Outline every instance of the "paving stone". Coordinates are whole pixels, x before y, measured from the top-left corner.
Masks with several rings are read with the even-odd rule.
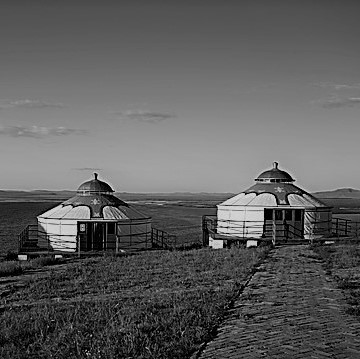
[[[279,247],[274,249],[249,282],[232,308],[214,340],[208,343],[197,358],[204,359],[214,358],[218,359],[239,358],[249,359],[254,358],[298,359],[305,358],[355,358],[360,359],[360,324],[357,319],[346,314],[344,310],[344,297],[331,278],[326,275],[321,262],[307,245]]]

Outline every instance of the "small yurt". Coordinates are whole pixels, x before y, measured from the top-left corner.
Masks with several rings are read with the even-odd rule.
[[[255,180],[255,184],[241,193],[217,205],[217,226],[216,233],[220,235],[216,241],[216,235],[209,239],[209,245],[215,247],[223,247],[224,242],[223,238],[229,237],[255,239],[265,238],[290,239],[294,240],[318,238],[331,235],[332,209],[302,189],[294,185],[294,180],[290,174],[278,168],[278,163],[274,162],[272,169],[262,172]]]
[[[113,195],[114,191],[108,184],[98,179],[98,175],[94,174],[94,179],[87,181],[80,185],[75,196],[42,214],[37,217],[38,227],[38,248],[49,248],[55,251],[73,252],[78,251],[112,251],[143,248],[151,245],[151,218],[137,210]]]

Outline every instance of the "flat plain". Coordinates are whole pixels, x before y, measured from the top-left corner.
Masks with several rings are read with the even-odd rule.
[[[111,256],[74,260],[38,271],[25,270],[22,275],[4,279],[1,283],[0,316],[0,358],[11,358],[184,358],[189,357],[205,343],[213,338],[217,328],[253,273],[271,250],[265,246],[254,249],[236,248],[219,251],[205,249],[178,251],[152,251],[130,256],[118,257]],[[195,243],[201,241],[201,217],[205,214],[215,214],[220,198],[171,197],[130,198],[129,202],[152,217],[154,226],[177,236],[179,243]],[[359,282],[357,274],[360,268],[358,245],[314,248],[328,270],[344,291],[349,306],[346,310],[353,315],[359,316],[358,292]],[[53,201],[37,201],[0,202],[1,254],[17,250],[17,235],[28,223],[36,223],[36,216],[58,203]],[[359,218],[360,200],[328,199],[328,204],[334,206],[335,216]]]
[[[134,194],[124,193],[119,196],[133,206],[152,217],[153,221],[153,227],[160,229],[177,236],[177,244],[196,242],[201,239],[201,220],[203,215],[211,215],[216,214],[216,204],[230,197],[230,193],[218,194]],[[36,216],[53,207],[69,196],[71,192],[51,193],[46,192],[46,197],[41,191],[41,195],[34,194],[16,197],[13,193],[5,195],[0,193],[0,257],[11,251],[17,251],[18,245],[17,235],[29,224],[36,224]],[[360,223],[360,198],[324,198],[324,202],[333,208],[333,217],[348,219]]]

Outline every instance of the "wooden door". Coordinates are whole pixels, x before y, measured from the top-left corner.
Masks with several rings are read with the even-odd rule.
[[[106,235],[105,236],[106,231],[106,227],[105,223],[99,222],[78,222],[78,233],[80,245],[80,251],[98,251],[106,249],[105,241]]]
[[[78,222],[78,234],[80,247],[80,251],[86,251],[91,250],[91,236],[92,238],[91,229],[91,223],[87,222]]]
[[[104,247],[105,239],[105,223],[98,222],[94,222],[93,224],[92,222],[93,227],[92,250],[99,251],[105,249]]]

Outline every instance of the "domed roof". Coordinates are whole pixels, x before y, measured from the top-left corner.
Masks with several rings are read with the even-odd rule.
[[[114,190],[106,183],[97,179],[98,175],[99,174],[95,173],[94,174],[95,179],[87,181],[81,184],[76,192],[80,195],[99,194],[110,194],[114,192]]]
[[[284,171],[278,169],[278,164],[279,163],[275,162],[273,164],[273,168],[270,170],[265,171],[260,174],[255,180],[255,181],[260,182],[292,182],[296,181],[290,176],[290,174]]]
[[[47,211],[39,216],[37,218],[68,219],[78,219],[97,220],[101,219],[108,220],[133,220],[142,219],[151,220],[151,218],[134,208],[131,208],[130,205],[113,195],[114,190],[105,182],[98,180],[96,172],[95,174],[95,178],[80,185],[75,196],[63,202],[54,208]]]
[[[286,206],[304,208],[329,208],[328,206],[304,190],[298,187],[293,184],[294,180],[287,172],[278,169],[278,163],[274,161],[274,165],[273,169],[261,173],[258,177],[255,184],[241,193],[225,201],[217,206],[248,206],[271,207],[282,207]]]

